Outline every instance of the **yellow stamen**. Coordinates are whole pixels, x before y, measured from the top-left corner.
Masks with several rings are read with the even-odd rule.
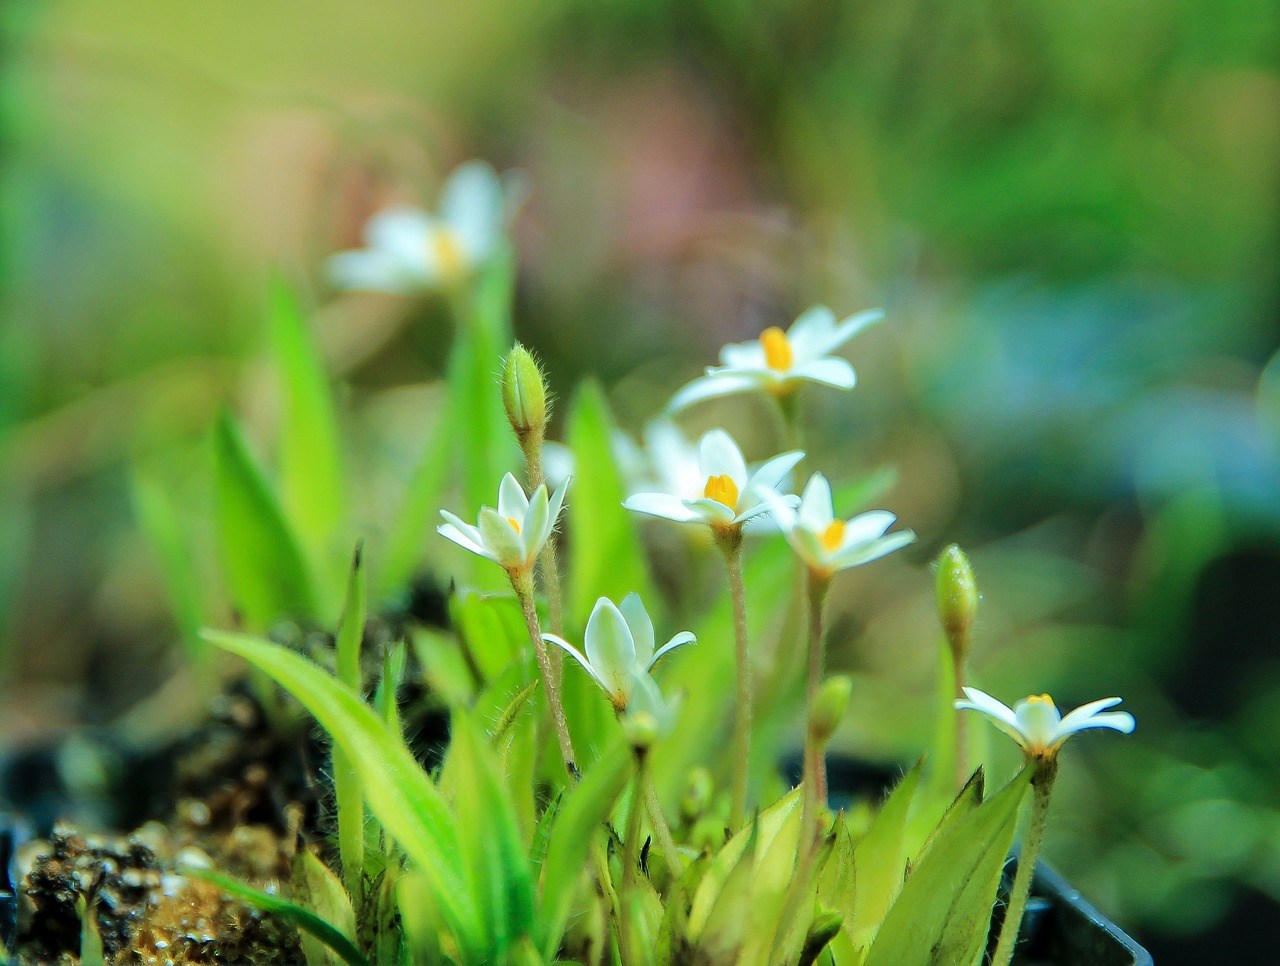
[[[431,231],[428,242],[441,278],[446,281],[456,280],[464,273],[464,258],[459,244],[452,231],[439,227]]]
[[[779,371],[785,371],[791,368],[794,360],[793,351],[783,330],[777,327],[769,327],[761,334],[760,342],[764,351],[766,363],[769,368]]]
[[[508,517],[507,521],[512,527],[518,535],[522,533],[522,529],[520,521],[513,517]]]
[[[843,542],[847,524],[841,520],[833,520],[821,534],[820,541],[824,549],[829,552],[833,552],[839,548]]]
[[[737,485],[727,473],[709,477],[704,487],[704,496],[720,503],[732,509],[736,508],[739,496],[739,491]]]
[[[1027,697],[1027,703],[1033,703],[1054,704],[1049,694],[1045,693],[1037,696],[1035,695]]]

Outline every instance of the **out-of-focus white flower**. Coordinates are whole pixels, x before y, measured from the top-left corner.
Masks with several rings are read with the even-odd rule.
[[[793,548],[810,569],[820,575],[829,576],[835,572],[868,563],[911,543],[916,537],[912,530],[903,530],[890,534],[885,533],[896,520],[895,514],[882,510],[868,511],[845,521],[835,517],[830,485],[823,474],[814,473],[802,493],[798,511],[771,491],[766,491],[763,495],[770,508],[772,517]]]
[[[1122,702],[1120,697],[1104,698],[1079,707],[1063,716],[1049,695],[1030,696],[1010,708],[995,698],[977,689],[964,687],[966,697],[955,701],[956,709],[978,711],[1017,741],[1029,759],[1052,759],[1069,736],[1081,731],[1094,728],[1108,728],[1127,734],[1132,732],[1136,726],[1135,719],[1127,712],[1110,712],[1106,710]]]
[[[669,411],[676,411],[703,400],[751,390],[764,390],[782,396],[806,380],[846,390],[852,389],[856,382],[855,370],[847,360],[830,354],[864,328],[884,317],[880,310],[865,311],[837,323],[834,313],[826,306],[816,306],[802,313],[786,332],[776,326],[766,329],[757,340],[723,346],[720,355],[721,366],[707,368],[705,375],[688,384],[675,394],[668,406]]]
[[[436,528],[440,534],[468,550],[497,563],[509,571],[522,571],[530,569],[556,525],[569,481],[565,479],[549,498],[545,484],[535,490],[532,498],[526,497],[523,488],[509,472],[501,481],[497,509],[485,506],[480,509],[477,526],[471,526],[449,511],[440,511],[446,523]]]
[[[603,596],[596,602],[585,631],[585,654],[564,639],[553,634],[543,634],[543,639],[560,647],[576,660],[602,689],[619,713],[635,706],[652,712],[667,707],[650,676],[651,669],[665,656],[677,648],[695,642],[694,634],[687,631],[679,632],[660,648],[655,649],[655,634],[653,624],[638,595],[631,592],[618,606]]]
[[[366,248],[337,253],[328,259],[328,275],[338,288],[410,294],[453,286],[469,276],[492,256],[500,244],[508,214],[502,181],[489,164],[472,160],[455,169],[442,186],[438,214],[407,206],[392,207],[372,215],[364,229]]]
[[[699,469],[693,485],[697,487],[693,494],[686,492],[645,492],[633,494],[623,504],[631,510],[680,522],[704,524],[719,532],[733,531],[770,509],[762,495],[772,491],[778,499],[792,506],[798,505],[798,497],[777,495],[777,489],[791,470],[805,455],[797,451],[782,454],[767,461],[749,475],[741,450],[725,431],[717,429],[704,434],[699,445]]]

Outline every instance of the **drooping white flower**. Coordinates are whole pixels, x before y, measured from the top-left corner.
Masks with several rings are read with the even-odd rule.
[[[366,248],[337,253],[329,258],[327,267],[330,278],[338,288],[410,294],[451,286],[467,277],[493,255],[501,240],[508,212],[502,181],[489,164],[473,160],[455,168],[442,187],[438,214],[408,206],[391,207],[371,216],[364,229]]]
[[[718,531],[734,530],[771,509],[761,494],[772,492],[782,501],[792,506],[798,505],[798,497],[777,495],[777,490],[791,470],[804,456],[803,452],[793,451],[774,457],[749,474],[742,452],[732,438],[724,430],[716,429],[704,434],[699,445],[699,473],[691,484],[698,488],[691,492],[645,492],[633,494],[623,504],[631,510],[684,523],[705,524]]]
[[[779,395],[788,393],[802,382],[808,381],[846,390],[852,389],[856,382],[855,371],[847,360],[831,354],[860,331],[883,317],[881,310],[871,310],[856,314],[838,323],[833,312],[825,306],[815,306],[802,313],[786,332],[776,326],[766,329],[757,340],[723,346],[720,355],[721,366],[709,367],[705,374],[679,390],[668,405],[669,411],[677,411],[702,400],[753,390],[764,390]]]
[[[481,507],[476,526],[470,525],[448,511],[440,511],[446,523],[436,528],[439,533],[462,547],[497,563],[509,571],[527,570],[531,568],[555,526],[562,507],[569,480],[565,480],[549,498],[546,485],[539,486],[530,499],[513,475],[507,473],[501,482],[497,508]]]
[[[772,517],[793,548],[810,569],[819,574],[828,576],[834,572],[868,563],[911,543],[916,538],[913,531],[904,529],[891,534],[885,533],[896,520],[894,513],[881,510],[865,512],[847,520],[835,518],[830,484],[822,474],[814,473],[803,491],[798,509],[794,509],[774,493],[766,491],[763,495],[770,508]]]
[[[560,647],[578,662],[601,688],[619,713],[635,705],[651,712],[666,706],[649,674],[657,662],[677,648],[695,642],[695,636],[689,631],[679,632],[660,648],[655,649],[655,634],[653,624],[638,595],[632,592],[618,605],[603,597],[598,599],[589,618],[585,633],[585,654],[564,639],[553,634],[543,634],[544,640]]]
[[[958,710],[972,710],[980,712],[1017,741],[1028,758],[1052,758],[1071,735],[1087,729],[1106,728],[1129,734],[1137,726],[1132,715],[1125,711],[1111,712],[1106,710],[1122,702],[1120,697],[1110,697],[1087,703],[1062,716],[1049,694],[1030,696],[1010,708],[995,698],[977,689],[964,687],[965,699],[956,699],[955,706]]]

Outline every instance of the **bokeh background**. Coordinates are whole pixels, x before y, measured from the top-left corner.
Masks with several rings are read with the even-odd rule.
[[[277,270],[302,288],[344,396],[344,427],[363,472],[354,497],[372,549],[416,462],[450,336],[436,300],[333,293],[320,272],[325,253],[354,244],[367,214],[392,200],[430,203],[444,174],[472,156],[525,172],[530,196],[514,228],[519,255],[517,334],[541,352],[562,395],[585,373],[600,377],[623,427],[633,432],[727,340],[749,338],[816,301],[845,313],[882,304],[889,318],[845,350],[861,375],[856,393],[807,395],[812,462],[836,477],[894,466],[897,480],[880,500],[921,535],[917,548],[839,582],[834,663],[859,674],[861,703],[841,744],[866,758],[908,762],[925,742],[937,636],[930,610],[929,558],[952,539],[971,549],[984,597],[974,674],[1003,698],[1049,689],[1065,703],[1122,693],[1141,724],[1132,740],[1079,740],[1069,751],[1047,856],[1166,963],[1252,961],[1280,937],[1280,361],[1280,11],[1275,0],[954,0],[854,3],[835,0],[579,0],[198,5],[11,0],[0,9],[0,626],[0,743],[113,721],[163,686],[182,659],[161,568],[134,520],[133,472],[149,465],[200,508],[213,415],[229,402],[267,442],[275,410],[262,364],[267,280]],[[748,406],[694,411],[690,431],[722,421],[767,456],[772,424]],[[683,574],[662,575],[677,600]]]

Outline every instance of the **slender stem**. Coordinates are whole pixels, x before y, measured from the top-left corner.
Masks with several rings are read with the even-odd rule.
[[[968,716],[953,709],[951,713],[955,722],[955,734],[956,752],[955,750],[957,791],[962,790],[969,779],[968,744]],[[965,682],[963,661],[955,651],[953,651],[953,666],[957,698],[962,699],[966,698],[963,689]]]
[[[621,914],[619,919],[620,945],[624,964],[636,964],[642,962],[634,946],[634,934],[631,915],[635,898],[635,884],[639,861],[641,826],[641,816],[644,809],[644,790],[647,779],[646,754],[637,750],[635,756],[637,767],[634,779],[634,785],[622,858],[623,870],[623,886],[621,898]]]
[[[663,811],[651,773],[646,768],[644,790],[646,807],[656,843],[663,855],[673,879],[677,877],[683,872],[684,864]]]
[[[358,911],[362,909],[364,902],[365,835],[363,793],[353,761],[335,745],[332,750],[333,779],[337,817],[339,854],[344,883],[354,908]],[[361,651],[367,608],[367,585],[362,562],[362,544],[357,544],[348,580],[344,607],[335,644],[337,677],[356,694],[362,694]]]
[[[825,638],[823,624],[823,609],[830,582],[830,575],[810,570],[808,578],[808,672],[806,686],[806,720],[803,785],[802,839],[803,843],[814,843],[819,809],[826,805],[826,773],[824,749],[813,729],[812,720],[825,665]]]
[[[546,541],[538,559],[539,570],[548,605],[548,615],[551,632],[563,636],[563,599],[559,569],[558,542],[557,533],[553,530]],[[542,458],[543,433],[539,431],[517,435],[525,460],[530,493],[546,483],[545,473]],[[563,656],[557,648],[550,653],[552,673],[557,688],[562,680]]]
[[[733,769],[730,828],[735,831],[741,826],[746,809],[752,735],[753,691],[752,670],[750,661],[745,587],[742,570],[742,532],[740,526],[715,535],[724,555],[733,611],[737,689],[735,724],[732,743]]]
[[[520,602],[527,628],[546,690],[558,743],[565,768],[571,779],[577,778],[574,752],[568,729],[560,694],[559,683],[553,673],[547,646],[543,639],[534,601],[531,575],[527,569],[510,572],[511,583]]]
[[[1036,775],[1032,778],[1033,800],[1032,809],[1018,862],[1017,870],[995,953],[991,962],[993,966],[1007,966],[1012,960],[1032,882],[1034,871],[1046,826],[1052,789],[1057,770],[1057,758],[1046,758],[1038,762]]]

